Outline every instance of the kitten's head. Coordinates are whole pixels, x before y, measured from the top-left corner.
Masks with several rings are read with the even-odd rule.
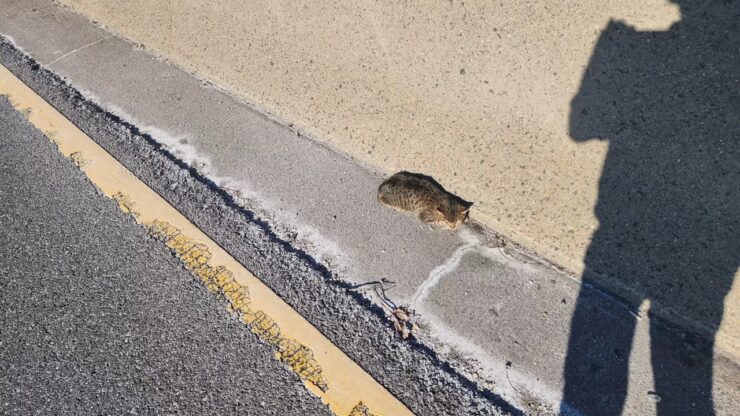
[[[471,203],[450,199],[447,204],[440,205],[436,208],[443,216],[445,224],[452,229],[456,229],[461,224],[466,222],[469,217],[469,210],[473,203]]]

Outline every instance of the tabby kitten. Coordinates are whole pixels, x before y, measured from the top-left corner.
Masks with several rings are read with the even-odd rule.
[[[378,188],[378,200],[385,205],[401,211],[406,211],[416,214],[421,221],[432,223],[442,223],[453,229],[468,220],[469,210],[472,204],[448,192],[438,183],[430,177],[418,174],[406,172],[399,172],[384,181]]]

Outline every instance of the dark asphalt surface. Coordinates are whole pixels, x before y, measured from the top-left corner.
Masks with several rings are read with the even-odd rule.
[[[119,210],[114,202],[100,194],[71,161],[60,155],[52,144],[0,96],[0,302],[0,414],[16,415],[39,414],[173,414],[330,415],[322,403],[306,391],[297,377],[273,358],[273,352],[227,313],[225,307],[202,287],[162,245],[148,237],[144,229]]]

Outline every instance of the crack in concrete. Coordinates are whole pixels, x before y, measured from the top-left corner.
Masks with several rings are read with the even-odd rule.
[[[470,250],[476,248],[476,243],[472,244],[466,244],[460,247],[443,263],[432,270],[427,278],[417,289],[411,299],[410,304],[411,309],[413,309],[426,298],[431,290],[440,282],[442,277],[457,267],[465,254]]]
[[[104,41],[113,37],[110,35],[87,44],[68,52],[64,54],[50,62],[44,65],[48,67],[82,50],[95,45]]]

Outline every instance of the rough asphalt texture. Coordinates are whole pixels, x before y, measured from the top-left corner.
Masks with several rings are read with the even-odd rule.
[[[76,91],[4,42],[0,42],[0,61],[131,170],[135,174],[178,209],[260,278],[280,296],[417,414],[422,415],[480,415],[521,414],[493,392],[481,388],[458,374],[451,364],[440,360],[432,350],[416,342],[401,343],[381,310],[364,298],[348,290],[345,284],[335,281],[326,268],[304,253],[278,238],[269,226],[239,206],[207,180],[174,159],[148,137],[87,101]]]
[[[257,340],[244,326],[227,314],[225,307],[204,289],[160,243],[147,237],[146,231],[118,209],[115,203],[102,195],[69,160],[60,155],[54,146],[4,99],[0,98],[0,241],[0,328],[0,414],[188,414],[331,415],[318,399],[307,392],[298,378],[274,359],[271,349]]]

